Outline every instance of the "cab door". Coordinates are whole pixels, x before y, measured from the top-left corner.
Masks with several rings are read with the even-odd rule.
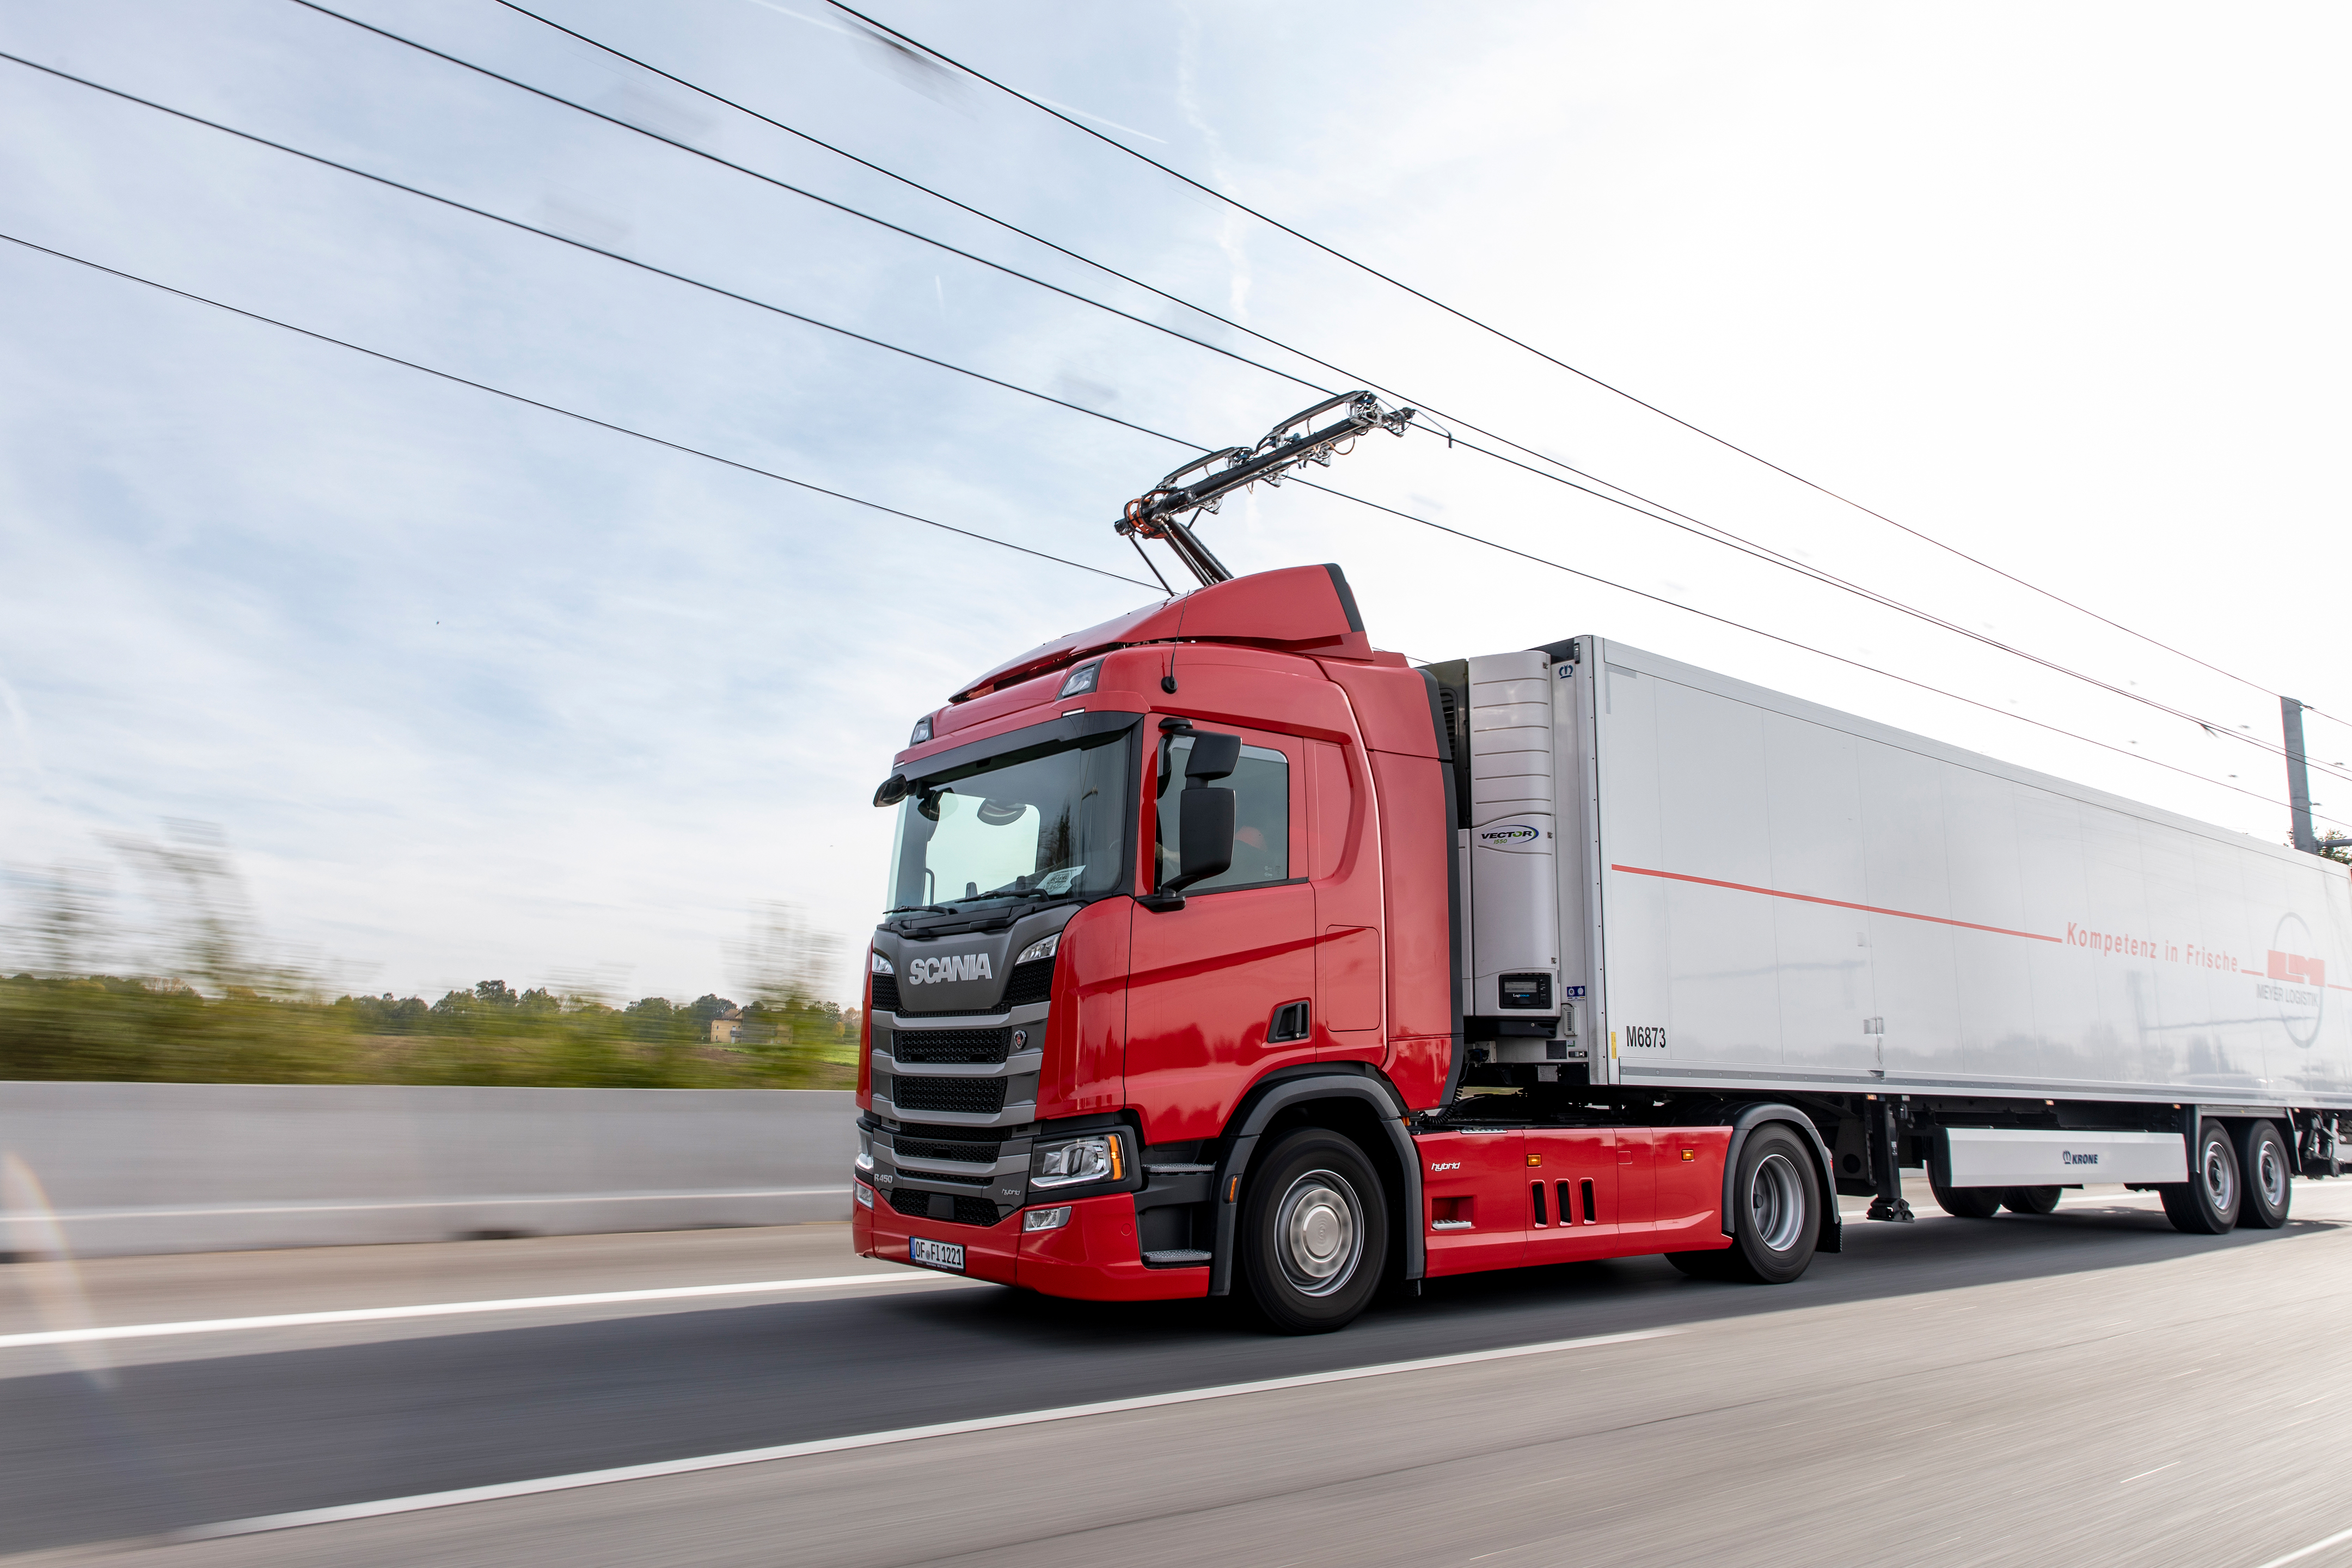
[[[1232,775],[1215,784],[1235,793],[1236,847],[1229,870],[1187,888],[1183,908],[1164,911],[1139,906],[1133,919],[1125,1078],[1129,1100],[1141,1112],[1150,1142],[1169,1142],[1217,1136],[1244,1091],[1267,1070],[1313,1059],[1315,1049],[1315,896],[1303,868],[1306,773],[1300,740],[1205,721],[1201,731],[1241,735],[1242,755]],[[1173,874],[1181,851],[1177,804],[1192,738],[1163,734],[1147,762],[1145,840],[1162,880]]]

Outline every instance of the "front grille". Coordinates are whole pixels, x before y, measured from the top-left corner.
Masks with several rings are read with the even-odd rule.
[[[908,1217],[947,1221],[968,1226],[994,1226],[1000,1217],[996,1204],[985,1198],[901,1189],[891,1193],[890,1205],[898,1213]]]
[[[873,1011],[897,1014],[900,1007],[898,986],[895,975],[877,974],[872,976],[871,1007]]]
[[[1006,1060],[1013,1031],[1008,1028],[964,1028],[951,1029],[893,1030],[890,1034],[890,1051],[896,1059],[906,1062],[968,1064],[996,1064]]]
[[[1015,965],[1008,984],[1003,1004],[1007,1008],[1049,1001],[1055,961],[1046,958]]]
[[[893,1138],[893,1151],[898,1156],[916,1159],[992,1164],[999,1156],[1001,1143],[993,1142],[971,1142],[908,1138],[901,1136]]]
[[[1003,1110],[1007,1080],[1001,1079],[971,1079],[893,1076],[890,1098],[894,1106],[902,1110],[924,1110],[992,1115]]]

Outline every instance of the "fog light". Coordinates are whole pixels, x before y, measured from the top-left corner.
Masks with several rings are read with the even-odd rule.
[[[1072,1213],[1072,1205],[1063,1205],[1053,1208],[1030,1210],[1024,1215],[1024,1232],[1040,1232],[1061,1228],[1068,1223]]]
[[[856,1205],[868,1209],[873,1209],[875,1201],[873,1190],[862,1182],[853,1182],[853,1196]]]

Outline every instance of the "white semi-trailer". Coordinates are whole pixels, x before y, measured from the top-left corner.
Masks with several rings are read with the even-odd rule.
[[[1968,1215],[2048,1205],[2063,1186],[2115,1182],[2162,1188],[2175,1222],[2193,1231],[2283,1223],[2294,1170],[2335,1171],[2336,1111],[2352,1109],[2352,1027],[2332,998],[2351,989],[2352,882],[2343,866],[1593,637],[1434,667],[1455,720],[1466,952],[1461,956],[1475,1045],[1469,1080],[1655,1089],[1659,1098],[1789,1096],[1839,1130],[1828,1152],[1842,1190],[1875,1193],[1887,1218],[1905,1213],[1895,1169],[1924,1163],[1946,1208]]]

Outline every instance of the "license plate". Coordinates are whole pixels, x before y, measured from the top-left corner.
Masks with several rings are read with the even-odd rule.
[[[965,1268],[965,1249],[962,1245],[946,1243],[913,1237],[909,1241],[910,1261],[917,1265],[961,1272]]]

